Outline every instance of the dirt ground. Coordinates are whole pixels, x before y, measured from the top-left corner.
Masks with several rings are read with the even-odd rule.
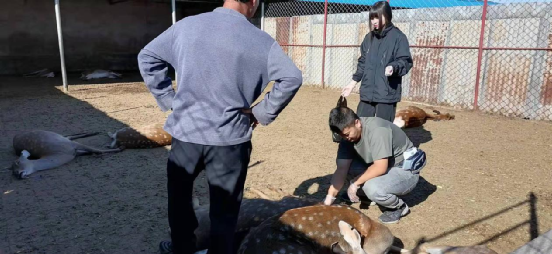
[[[418,186],[405,199],[411,208],[411,214],[389,227],[406,248],[411,248],[423,237],[431,244],[466,245],[487,244],[499,253],[509,253],[552,227],[552,124],[434,107],[457,117],[454,121],[429,122],[423,127],[406,131],[412,140],[428,153],[428,162]],[[82,156],[58,168],[33,174],[31,179],[17,180],[9,173],[0,173],[0,253],[156,253],[158,241],[168,239],[166,209],[165,166],[169,147],[143,150],[126,150],[120,153],[98,156]],[[128,126],[134,127],[155,122],[163,122],[167,114],[160,111],[138,76],[131,76],[120,83],[91,84],[87,83],[70,86],[70,94],[62,93],[58,79],[27,79],[8,77],[0,77],[0,168],[9,166],[15,158],[11,142],[14,134],[33,129],[51,130],[64,134],[97,131],[104,133]],[[264,188],[268,185],[278,187],[288,193],[322,200],[329,185],[330,176],[335,169],[336,144],[332,142],[327,120],[329,111],[336,103],[340,91],[303,87],[295,98],[272,125],[256,128],[253,139],[254,147],[246,187]],[[196,183],[196,193],[202,203],[208,203],[206,181],[201,174]],[[79,140],[85,144],[101,147],[110,141],[106,134]],[[362,211],[376,220],[382,212],[377,208],[371,207]],[[350,106],[356,107],[359,95],[350,95]],[[411,105],[403,101],[398,108]],[[71,83],[82,83],[73,77]],[[434,108],[419,106],[429,111]]]

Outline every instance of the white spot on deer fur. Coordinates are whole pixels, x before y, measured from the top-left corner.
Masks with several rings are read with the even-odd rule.
[[[309,220],[312,221],[313,219],[313,217],[309,217]]]
[[[310,232],[306,235],[311,236],[314,234],[311,232]]]
[[[330,225],[331,223],[331,221],[327,221],[327,224]]]
[[[324,226],[320,223],[319,222],[318,227],[322,227]]]
[[[306,217],[302,217],[302,220],[306,220]]]
[[[322,216],[323,214],[323,212],[320,212],[319,215]]]
[[[302,229],[304,227],[300,224],[298,227],[298,229]]]

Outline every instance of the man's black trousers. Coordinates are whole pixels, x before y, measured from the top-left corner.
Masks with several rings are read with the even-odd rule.
[[[194,253],[196,244],[194,232],[198,225],[193,207],[192,196],[194,181],[200,172],[204,169],[209,184],[211,229],[209,254],[223,254],[232,253],[236,246],[233,246],[234,233],[236,229],[237,218],[243,195],[243,191],[252,149],[251,141],[236,145],[226,146],[214,146],[202,145],[185,142],[172,138],[172,146],[167,164],[168,192],[168,213],[173,253],[178,254],[189,254]]]

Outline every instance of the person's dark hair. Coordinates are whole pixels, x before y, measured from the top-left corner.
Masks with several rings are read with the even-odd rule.
[[[349,108],[347,107],[335,107],[337,108],[333,108],[330,112],[329,119],[329,124],[331,131],[338,134],[342,132],[344,128],[351,126],[355,123],[355,120],[360,118]]]
[[[379,31],[383,31],[384,27],[382,27],[382,17],[383,15],[386,19],[386,26],[392,23],[392,10],[388,2],[386,1],[377,1],[372,7],[369,13],[369,20],[371,20],[374,18],[378,18],[379,20]],[[372,30],[373,28],[371,22],[370,21],[370,26]]]

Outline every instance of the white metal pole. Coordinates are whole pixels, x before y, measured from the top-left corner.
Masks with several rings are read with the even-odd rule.
[[[264,31],[264,26],[265,12],[264,1],[262,1],[261,4],[261,30]]]
[[[176,0],[171,0],[172,10],[172,20],[173,26],[176,22]],[[177,77],[177,71],[175,66],[172,67],[175,67],[175,82],[178,86]]]
[[[171,0],[172,6],[172,23],[175,24],[176,22],[176,6],[175,2],[176,2],[175,0]]]
[[[63,84],[63,88],[64,92],[68,91],[67,81],[67,77],[65,64],[64,53],[63,40],[61,22],[60,11],[59,0],[55,0],[56,23],[57,25],[58,40],[60,53],[61,64],[61,68]]]

